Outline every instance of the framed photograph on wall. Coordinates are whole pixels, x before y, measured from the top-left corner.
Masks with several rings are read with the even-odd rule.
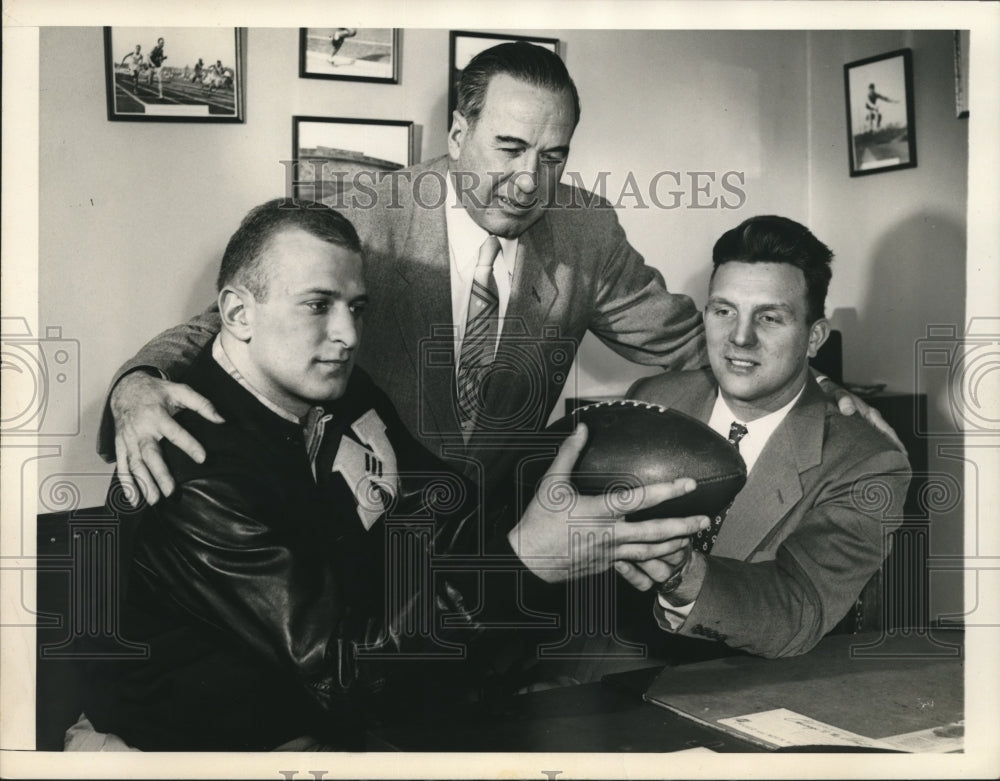
[[[300,28],[299,77],[399,84],[400,30],[395,28],[364,28],[327,27],[323,28]]]
[[[106,88],[108,119],[113,121],[244,122],[245,88],[245,30],[240,28],[104,27]]]
[[[399,170],[413,163],[413,122],[407,121],[301,116],[293,116],[292,132],[294,167],[294,197],[319,201],[339,195],[360,181],[370,185],[378,181],[379,172]]]
[[[486,49],[504,42],[525,41],[546,48],[557,54],[559,39],[511,35],[502,35],[476,32],[450,31],[449,60],[448,111],[447,127],[450,127],[452,115],[457,105],[457,86],[463,70],[473,57]]]
[[[850,176],[858,176],[915,167],[917,163],[912,78],[912,54],[909,48],[848,63],[844,67],[849,163]]]

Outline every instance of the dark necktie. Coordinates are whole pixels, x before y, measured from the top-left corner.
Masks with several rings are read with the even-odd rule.
[[[731,504],[712,520],[711,528],[699,532],[694,536],[693,543],[694,548],[707,555],[715,544],[721,526],[731,505]],[[747,427],[734,421],[731,425],[728,439],[738,451],[740,440],[749,433]]]
[[[499,328],[499,300],[497,288],[493,275],[493,264],[501,248],[499,241],[495,236],[489,236],[484,242],[480,249],[469,301],[465,332],[461,347],[456,387],[459,416],[463,429],[469,430],[474,426],[477,415],[482,405],[482,380],[493,360]]]

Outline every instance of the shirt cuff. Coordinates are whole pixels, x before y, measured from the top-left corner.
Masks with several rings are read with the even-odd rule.
[[[668,631],[675,632],[680,630],[694,606],[696,600],[679,607],[673,606],[662,597],[658,595],[656,602],[659,611],[653,611],[659,613],[661,627]]]

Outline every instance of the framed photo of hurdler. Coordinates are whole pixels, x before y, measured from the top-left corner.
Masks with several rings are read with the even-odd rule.
[[[909,48],[845,64],[844,68],[849,164],[851,177],[915,167],[917,163],[916,137],[914,122],[914,100],[912,80],[912,54]]]
[[[450,31],[449,60],[448,109],[447,127],[451,125],[452,114],[457,106],[457,86],[463,70],[474,56],[488,48],[505,42],[524,41],[543,47],[558,54],[559,39],[511,35],[501,35],[489,33],[457,31]]]
[[[106,89],[108,119],[114,121],[199,122],[244,123],[245,89],[245,30],[240,28],[104,27]]]
[[[395,84],[399,83],[400,57],[400,30],[393,28],[369,28],[324,27],[320,28],[300,28],[299,77],[353,81],[360,81]]]
[[[359,184],[372,185],[378,181],[379,173],[398,170],[413,163],[413,122],[395,120],[294,116],[292,132],[294,167],[294,197],[318,201],[338,196]]]

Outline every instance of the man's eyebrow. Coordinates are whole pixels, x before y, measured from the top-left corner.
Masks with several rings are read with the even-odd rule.
[[[497,135],[494,138],[497,143],[503,144],[507,144],[524,146],[528,146],[528,142],[525,140],[515,136]]]
[[[337,299],[342,299],[346,297],[343,292],[328,288],[316,287],[300,290],[296,295],[302,296],[307,295],[317,295]],[[349,299],[354,302],[367,302],[370,298],[367,293],[364,293]]]
[[[755,305],[751,310],[757,312],[767,310],[780,310],[785,311],[791,314],[795,313],[794,308],[788,304],[784,303],[766,303]],[[710,296],[706,304],[725,304],[738,309],[738,306],[726,298],[719,296]]]
[[[502,135],[498,135],[494,137],[496,143],[521,146],[525,147],[529,146],[528,142],[518,137]],[[556,152],[568,155],[569,151],[569,145],[562,145],[542,150],[543,153],[551,153]]]

